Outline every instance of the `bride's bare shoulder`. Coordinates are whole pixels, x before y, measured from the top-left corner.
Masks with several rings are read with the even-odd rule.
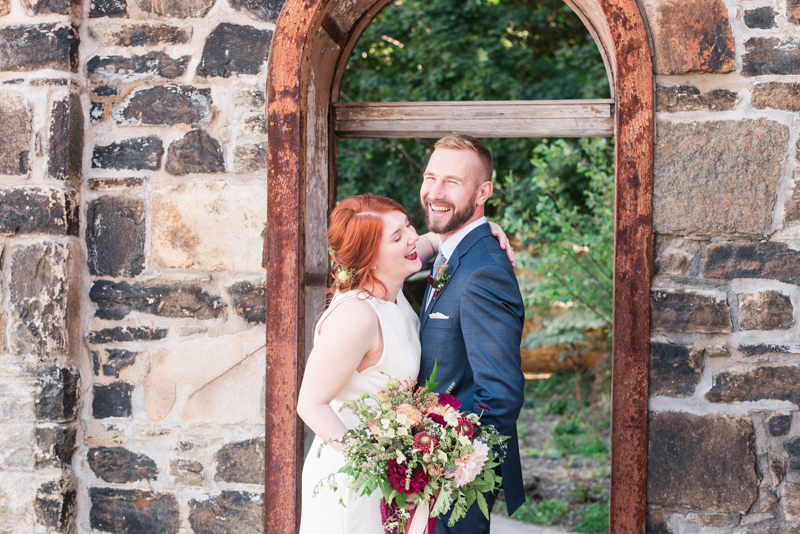
[[[366,334],[377,330],[378,326],[378,318],[372,306],[365,299],[355,297],[349,298],[337,304],[331,311],[320,326],[320,335],[325,331],[346,331],[350,335]]]

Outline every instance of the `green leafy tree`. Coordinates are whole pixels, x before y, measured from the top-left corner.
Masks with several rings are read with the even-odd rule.
[[[388,6],[367,28],[356,48],[345,75],[341,99],[345,101],[430,101],[605,98],[609,95],[608,83],[602,58],[594,42],[579,18],[560,0],[397,0]],[[413,223],[424,230],[418,195],[419,181],[434,141],[426,139],[366,139],[339,141],[339,199],[365,190],[396,198],[406,207]],[[527,176],[532,172],[531,153],[540,141],[536,139],[485,139],[494,156],[497,176]],[[578,186],[570,194],[581,202],[581,190]]]
[[[581,139],[575,145],[564,140],[544,141],[536,147],[531,163],[535,171],[523,180],[508,174],[503,181],[496,180],[493,202],[497,209],[497,221],[506,231],[517,235],[526,250],[520,254],[518,265],[534,273],[535,277],[520,277],[528,313],[545,316],[544,328],[532,331],[522,343],[530,349],[546,343],[573,346],[585,340],[585,331],[610,326],[613,306],[613,200],[614,196],[613,141],[603,138]],[[583,184],[582,202],[570,197],[574,190],[579,187],[575,181]]]
[[[560,0],[396,0],[370,24],[357,45],[345,75],[342,94],[343,101],[429,101],[605,98],[610,94],[604,64],[594,41],[578,17]],[[486,213],[522,241],[529,254],[523,254],[519,263],[535,274],[519,278],[529,313],[545,316],[545,328],[532,332],[524,342],[530,348],[543,344],[559,344],[578,349],[585,339],[585,331],[610,325],[613,224],[613,143],[605,140],[484,139],[495,156],[495,193]],[[395,198],[407,208],[411,220],[422,232],[425,228],[418,195],[420,180],[434,141],[425,139],[368,139],[339,141],[339,198],[367,191]]]

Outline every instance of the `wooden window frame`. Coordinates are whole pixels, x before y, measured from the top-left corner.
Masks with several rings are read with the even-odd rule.
[[[391,0],[286,0],[274,35],[268,75],[268,201],[263,264],[266,269],[267,321],[265,496],[264,533],[294,534],[299,526],[304,438],[303,424],[296,416],[295,408],[314,316],[324,297],[328,257],[325,236],[328,214],[336,198],[336,138],[345,137],[437,137],[452,130],[431,129],[417,119],[424,113],[436,112],[449,129],[484,137],[493,130],[498,137],[607,135],[615,136],[615,209],[610,530],[613,534],[644,534],[646,515],[650,281],[653,269],[652,184],[654,129],[654,102],[652,64],[645,21],[636,0],[565,0],[589,29],[604,57],[613,99],[604,101],[392,103],[338,104],[344,70],[359,38],[370,22]],[[465,107],[480,112],[464,118]]]

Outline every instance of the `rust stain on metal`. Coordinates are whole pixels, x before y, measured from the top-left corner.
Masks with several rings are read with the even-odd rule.
[[[304,184],[303,175],[301,75],[304,47],[317,2],[306,0],[287,0],[274,35],[269,69],[268,100],[268,201],[264,264],[266,268],[267,315],[267,355],[266,380],[264,532],[272,534],[295,534],[300,518],[300,480],[303,456],[303,427],[295,412],[299,381],[302,371],[304,348],[304,306],[302,273],[304,240],[300,221],[304,220]]]
[[[612,401],[612,416],[610,532],[614,534],[641,534],[645,532],[646,515],[648,420],[649,320],[650,299],[649,290],[653,267],[652,198],[654,127],[654,105],[652,63],[643,17],[636,2],[628,0],[597,0],[613,41],[607,45],[613,50],[617,70],[615,74],[616,120],[615,248]]]
[[[309,65],[310,48],[322,25],[342,49],[330,94],[336,100],[349,53],[368,23],[390,0],[368,0],[361,16],[348,29],[324,18],[331,4],[339,0],[287,0],[274,35],[269,71],[268,108],[269,161],[268,221],[265,237],[264,265],[267,270],[267,368],[265,484],[265,532],[271,534],[295,533],[300,517],[300,479],[303,455],[302,426],[294,412],[304,358],[304,286],[320,284],[317,278],[304,279],[305,161],[305,91],[313,65]],[[616,154],[614,324],[610,528],[612,534],[644,534],[646,511],[648,376],[649,358],[649,288],[653,269],[652,198],[654,122],[654,94],[651,56],[643,16],[635,0],[593,0],[605,26],[602,46],[613,56],[615,100]],[[329,159],[332,203],[336,185],[335,136],[331,133]]]

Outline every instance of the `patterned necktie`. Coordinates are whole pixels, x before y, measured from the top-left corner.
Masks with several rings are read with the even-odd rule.
[[[433,268],[432,275],[435,279],[439,279],[439,269],[441,265],[446,264],[446,259],[440,250],[439,253],[434,263]]]

